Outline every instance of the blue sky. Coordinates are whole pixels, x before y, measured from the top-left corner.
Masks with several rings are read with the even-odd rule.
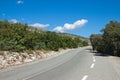
[[[40,27],[44,28],[48,30],[60,32],[64,32],[72,34],[80,35],[81,36],[88,37],[92,34],[100,33],[100,30],[105,27],[106,24],[111,20],[115,20],[120,21],[120,0],[0,0],[0,19],[3,20],[7,19],[8,21],[16,23],[17,22],[26,23],[34,27]]]

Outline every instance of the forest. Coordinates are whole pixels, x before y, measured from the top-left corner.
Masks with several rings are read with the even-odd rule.
[[[90,36],[90,40],[93,47],[94,52],[95,50],[99,53],[105,53],[116,56],[120,56],[120,22],[114,21],[110,21],[105,27],[105,28],[101,30],[102,34],[93,34]]]
[[[32,27],[27,25],[28,24],[15,23],[11,23],[6,20],[4,21],[0,20],[0,51],[16,51],[18,52],[28,50],[53,50],[58,51],[59,49],[74,48],[85,46],[89,45],[88,44],[88,41],[78,36],[75,36],[67,34],[58,33],[45,30],[43,30],[35,28]]]

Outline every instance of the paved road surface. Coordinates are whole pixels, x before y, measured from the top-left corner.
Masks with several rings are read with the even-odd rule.
[[[35,62],[25,65],[9,68],[5,70],[1,70],[0,73],[0,80],[120,80],[120,78],[114,68],[112,64],[106,57],[102,56],[96,56],[92,53],[90,51],[91,47],[90,46],[88,47],[80,48],[69,51],[68,52],[61,55],[60,56],[49,59],[44,60],[36,62]]]

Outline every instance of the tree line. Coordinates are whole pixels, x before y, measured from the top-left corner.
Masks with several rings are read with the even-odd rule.
[[[93,34],[90,36],[90,40],[93,47],[93,50],[97,50],[97,52],[103,53],[107,53],[111,55],[118,56],[120,56],[120,22],[114,21],[109,21],[111,22],[107,24],[103,30],[102,28],[101,32],[104,34]]]
[[[69,48],[75,48],[84,46],[88,45],[88,42],[86,40],[82,40],[81,37],[75,36],[75,37],[67,35],[59,34],[55,32],[52,32],[38,29],[31,27],[26,24],[16,23],[11,23],[7,21],[0,21],[0,49],[1,51],[5,50],[10,51],[16,51],[33,50],[54,50],[56,51],[60,49],[60,48],[64,49]]]

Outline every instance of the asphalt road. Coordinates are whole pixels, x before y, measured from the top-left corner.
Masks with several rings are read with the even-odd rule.
[[[3,70],[0,71],[0,80],[120,80],[120,78],[114,68],[112,64],[106,57],[102,56],[96,56],[92,53],[90,51],[91,47],[89,45],[88,47],[80,48],[69,51],[59,56],[47,59],[41,61],[33,62],[29,64],[15,67],[13,67]]]

